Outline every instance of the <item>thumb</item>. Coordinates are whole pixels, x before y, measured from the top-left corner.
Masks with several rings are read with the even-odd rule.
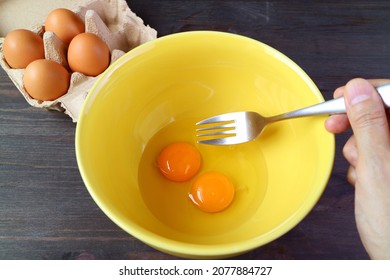
[[[388,122],[384,106],[380,96],[376,90],[368,81],[358,78],[360,79],[354,79],[347,83],[345,90],[345,99],[348,117],[355,136],[358,150],[360,155],[365,155],[368,157],[377,156],[386,149],[390,149],[390,136]]]

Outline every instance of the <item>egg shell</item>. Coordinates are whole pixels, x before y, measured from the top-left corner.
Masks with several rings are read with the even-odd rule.
[[[72,11],[63,8],[59,8],[50,12],[47,17],[45,21],[45,31],[50,31],[56,34],[65,45],[69,45],[69,44],[75,36],[85,31],[85,26],[82,18]]]
[[[92,0],[84,2],[81,6],[76,3],[74,7],[70,9],[85,21],[85,31],[91,33],[98,35],[108,45],[111,54],[110,63],[112,63],[125,53],[137,46],[151,40],[157,38],[157,31],[149,26],[145,25],[142,19],[132,12],[124,0],[115,0],[107,1]],[[24,87],[23,80],[24,69],[11,69],[4,59],[3,46],[4,38],[0,38],[0,64],[10,78],[26,100],[32,106],[52,110],[61,111],[68,115],[72,118],[73,122],[77,122],[80,111],[89,90],[98,77],[87,76],[78,72],[72,72],[68,93],[52,101],[43,101],[32,98],[26,91]],[[67,67],[66,50],[66,45],[52,32],[45,32],[44,27],[45,18],[41,19],[35,19],[42,24],[31,27],[31,31],[43,37],[45,53],[45,58],[51,60],[55,61]]]
[[[44,48],[43,39],[37,34],[29,30],[23,29],[18,29],[12,31],[8,33],[4,40],[3,48],[4,58],[8,65],[12,68],[17,69],[21,69],[26,68],[29,63],[35,60],[44,58]]]
[[[45,59],[39,59],[32,62],[26,67],[23,78],[24,86],[29,95],[38,100],[47,101],[54,100],[60,97],[65,94],[68,90],[70,82],[70,75],[66,68],[57,62]]]
[[[110,62],[110,52],[108,47],[106,43],[96,35],[92,33],[81,33],[75,36],[69,45],[67,54],[69,66],[73,72],[79,72],[84,74],[88,76],[96,76],[102,73],[109,66]]]

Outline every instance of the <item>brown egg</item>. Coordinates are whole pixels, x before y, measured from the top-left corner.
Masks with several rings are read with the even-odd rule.
[[[37,100],[44,101],[51,101],[56,99],[65,94],[68,90],[70,83],[70,75],[68,71],[61,65],[53,61],[48,60],[44,59],[40,59],[34,61],[27,66],[24,73],[23,80],[24,86],[29,95],[33,98]]]
[[[81,33],[74,38],[71,42],[68,49],[68,62],[70,67],[72,71],[82,73],[88,76],[96,76],[103,72],[110,64],[110,51],[106,43],[101,39],[97,35],[89,33]]]
[[[41,37],[35,33],[29,30],[23,29],[18,29],[12,31],[6,35],[3,44],[3,51],[4,57],[9,66],[16,69],[26,68],[28,64],[35,60],[44,58],[44,48],[43,41]]]
[[[49,31],[54,32],[67,46],[75,36],[80,33],[83,33],[85,29],[85,25],[82,19],[78,15],[71,11],[63,8],[59,8],[54,10],[50,12],[45,21],[45,31]]]

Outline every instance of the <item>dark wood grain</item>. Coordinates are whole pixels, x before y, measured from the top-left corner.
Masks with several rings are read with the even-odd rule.
[[[30,107],[13,85],[4,72],[0,69],[0,259],[175,259],[175,257],[159,252],[138,241],[121,230],[104,215],[92,200],[83,184],[77,167],[74,144],[75,124],[64,114]],[[259,40],[283,52],[303,68],[316,83],[326,99],[332,98],[333,90],[354,77],[374,78],[390,76],[388,63],[390,56],[390,2],[386,1],[215,1],[208,0],[185,1],[134,0],[129,2],[132,10],[158,31],[160,36],[191,30],[217,30],[240,34]],[[337,137],[337,148],[333,171],[325,192],[311,213],[295,228],[274,242],[235,258],[241,259],[368,259],[357,232],[354,217],[354,191],[345,180],[347,165],[341,154],[342,147],[350,133],[346,133]]]

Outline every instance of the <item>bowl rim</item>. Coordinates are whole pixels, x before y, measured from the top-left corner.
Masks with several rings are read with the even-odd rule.
[[[89,193],[95,202],[105,215],[124,231],[146,244],[161,251],[174,255],[192,258],[213,258],[238,255],[249,251],[264,245],[279,238],[292,229],[306,217],[317,203],[325,189],[331,174],[334,162],[335,150],[335,135],[329,134],[330,140],[329,147],[331,158],[324,166],[325,171],[319,187],[315,188],[301,206],[286,220],[271,231],[264,234],[258,237],[232,243],[214,245],[192,244],[174,240],[161,236],[139,226],[131,221],[126,224],[118,215],[114,214],[104,202],[102,198],[98,196],[91,184],[87,173],[84,166],[84,159],[82,158],[81,143],[81,137],[84,124],[83,117],[86,113],[87,109],[91,105],[100,88],[113,72],[134,57],[148,49],[154,45],[168,40],[183,39],[195,36],[213,36],[237,39],[253,44],[259,45],[277,59],[281,60],[305,81],[319,101],[324,101],[322,94],[306,72],[292,60],[284,54],[270,46],[258,40],[243,35],[218,31],[203,30],[199,31],[186,31],[163,36],[143,44],[131,50],[110,65],[97,79],[91,88],[81,109],[76,127],[75,140],[76,160],[83,181]]]

